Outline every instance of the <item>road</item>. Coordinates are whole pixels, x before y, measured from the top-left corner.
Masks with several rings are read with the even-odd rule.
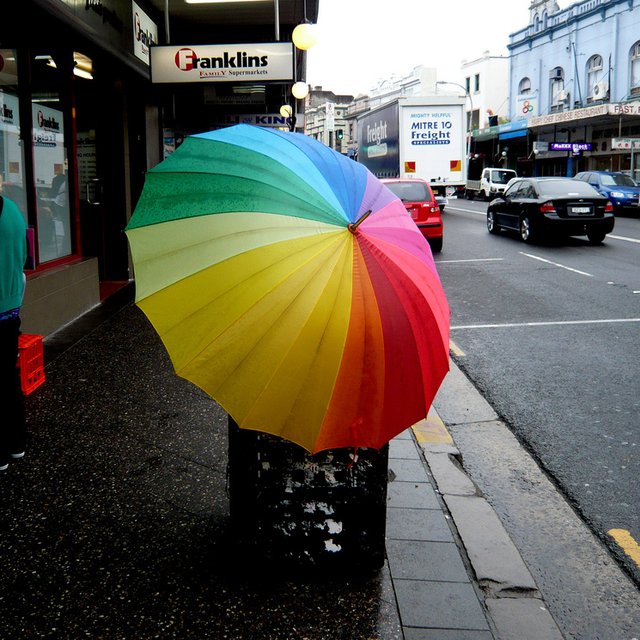
[[[640,217],[617,217],[614,231],[601,246],[592,246],[580,238],[529,246],[510,234],[489,235],[486,229],[484,202],[451,199],[443,215],[445,224],[444,249],[435,259],[451,308],[452,338],[455,360],[475,384],[615,558],[640,586],[640,340]]]

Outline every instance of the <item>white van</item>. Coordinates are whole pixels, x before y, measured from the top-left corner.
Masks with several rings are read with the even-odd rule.
[[[510,169],[494,168],[484,168],[479,180],[468,180],[466,186],[465,195],[468,199],[472,199],[477,196],[485,200],[490,200],[496,197],[499,193],[503,193],[510,180],[517,177],[516,171]]]

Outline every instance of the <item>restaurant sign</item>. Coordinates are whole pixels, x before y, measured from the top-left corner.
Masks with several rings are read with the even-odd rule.
[[[628,150],[632,149],[636,150],[640,150],[640,138],[612,138],[611,143],[611,150]]]

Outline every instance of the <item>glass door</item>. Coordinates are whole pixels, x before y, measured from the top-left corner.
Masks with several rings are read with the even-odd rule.
[[[123,96],[122,82],[109,72],[109,66],[77,52],[73,54],[77,69],[82,65],[83,74],[75,78],[76,131],[75,136],[80,214],[80,227],[82,256],[97,256],[102,297],[128,281],[128,251],[124,230],[126,218],[125,103]]]

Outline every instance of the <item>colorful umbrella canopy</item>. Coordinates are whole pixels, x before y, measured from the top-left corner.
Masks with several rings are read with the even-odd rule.
[[[127,229],[135,269],[136,301],[162,338],[177,373],[206,391],[244,428],[267,432],[297,443],[312,453],[336,447],[381,447],[401,431],[425,417],[436,392],[448,369],[449,309],[429,247],[399,200],[364,167],[305,135],[240,125],[187,138],[176,151],[147,174],[144,189]]]

